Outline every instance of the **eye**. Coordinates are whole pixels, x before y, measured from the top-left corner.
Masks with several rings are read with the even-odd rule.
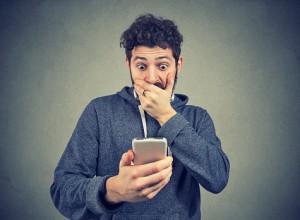
[[[166,70],[168,67],[168,65],[166,64],[160,64],[159,67],[161,70]]]
[[[137,67],[137,68],[141,70],[145,70],[146,69],[146,65],[142,64],[138,64]]]

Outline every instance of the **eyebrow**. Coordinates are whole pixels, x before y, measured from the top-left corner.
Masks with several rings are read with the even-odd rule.
[[[169,59],[167,60],[172,61],[170,57],[168,56],[161,56],[154,59],[156,60]],[[135,61],[139,59],[143,60],[147,60],[147,58],[139,56],[136,56],[133,61]]]
[[[133,61],[135,61],[139,59],[144,60],[148,60],[144,57],[136,56]]]
[[[171,61],[172,61],[170,57],[168,56],[161,56],[157,58],[156,59],[156,60],[167,59]]]

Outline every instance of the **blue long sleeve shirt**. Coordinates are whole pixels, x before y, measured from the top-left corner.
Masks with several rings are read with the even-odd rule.
[[[108,178],[118,174],[119,162],[123,153],[131,149],[131,142],[133,138],[143,138],[143,129],[138,106],[140,102],[133,96],[133,88],[124,87],[121,91],[114,95],[97,98],[91,101],[84,110],[79,120],[67,146],[55,170],[53,183],[50,190],[51,196],[56,207],[65,217],[72,219],[157,219],[201,219],[200,204],[200,195],[199,184],[207,190],[213,193],[220,193],[227,184],[229,176],[229,160],[222,150],[220,141],[216,135],[212,120],[206,110],[195,106],[187,105],[188,97],[177,93],[171,105],[178,113],[162,126],[152,117],[146,114],[148,137],[165,137],[172,152],[173,158],[173,173],[169,183],[151,200],[144,202],[136,203],[124,202],[113,206],[106,203],[104,198],[106,191],[105,183]]]

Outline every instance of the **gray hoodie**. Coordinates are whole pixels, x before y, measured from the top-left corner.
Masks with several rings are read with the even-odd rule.
[[[220,193],[227,184],[229,176],[229,162],[221,147],[221,143],[216,135],[214,125],[207,111],[199,107],[187,105],[188,97],[180,94],[176,94],[171,104],[178,113],[161,127],[157,121],[146,113],[147,131],[149,137],[165,137],[173,155],[173,173],[169,183],[151,200],[145,202],[135,203],[125,202],[115,205],[110,205],[106,203],[104,198],[106,191],[105,183],[108,178],[118,174],[119,164],[122,154],[131,148],[131,142],[133,138],[143,138],[143,127],[138,106],[140,102],[134,97],[133,88],[124,87],[121,91],[114,95],[97,98],[91,101],[84,110],[54,173],[54,181],[51,187],[51,196],[56,207],[65,217],[72,219],[141,219],[145,220],[156,219],[201,219],[200,206],[200,195],[199,184],[207,190],[213,193]]]

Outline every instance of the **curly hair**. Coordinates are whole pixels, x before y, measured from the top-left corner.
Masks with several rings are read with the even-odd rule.
[[[163,49],[169,47],[172,51],[173,56],[177,65],[181,50],[181,44],[183,41],[183,36],[179,32],[177,27],[173,21],[159,17],[157,18],[151,14],[146,14],[138,17],[132,24],[122,35],[120,39],[120,47],[125,48],[125,52],[128,60],[130,61],[132,55],[132,51],[135,47],[140,46],[146,46],[151,48],[157,46]]]

